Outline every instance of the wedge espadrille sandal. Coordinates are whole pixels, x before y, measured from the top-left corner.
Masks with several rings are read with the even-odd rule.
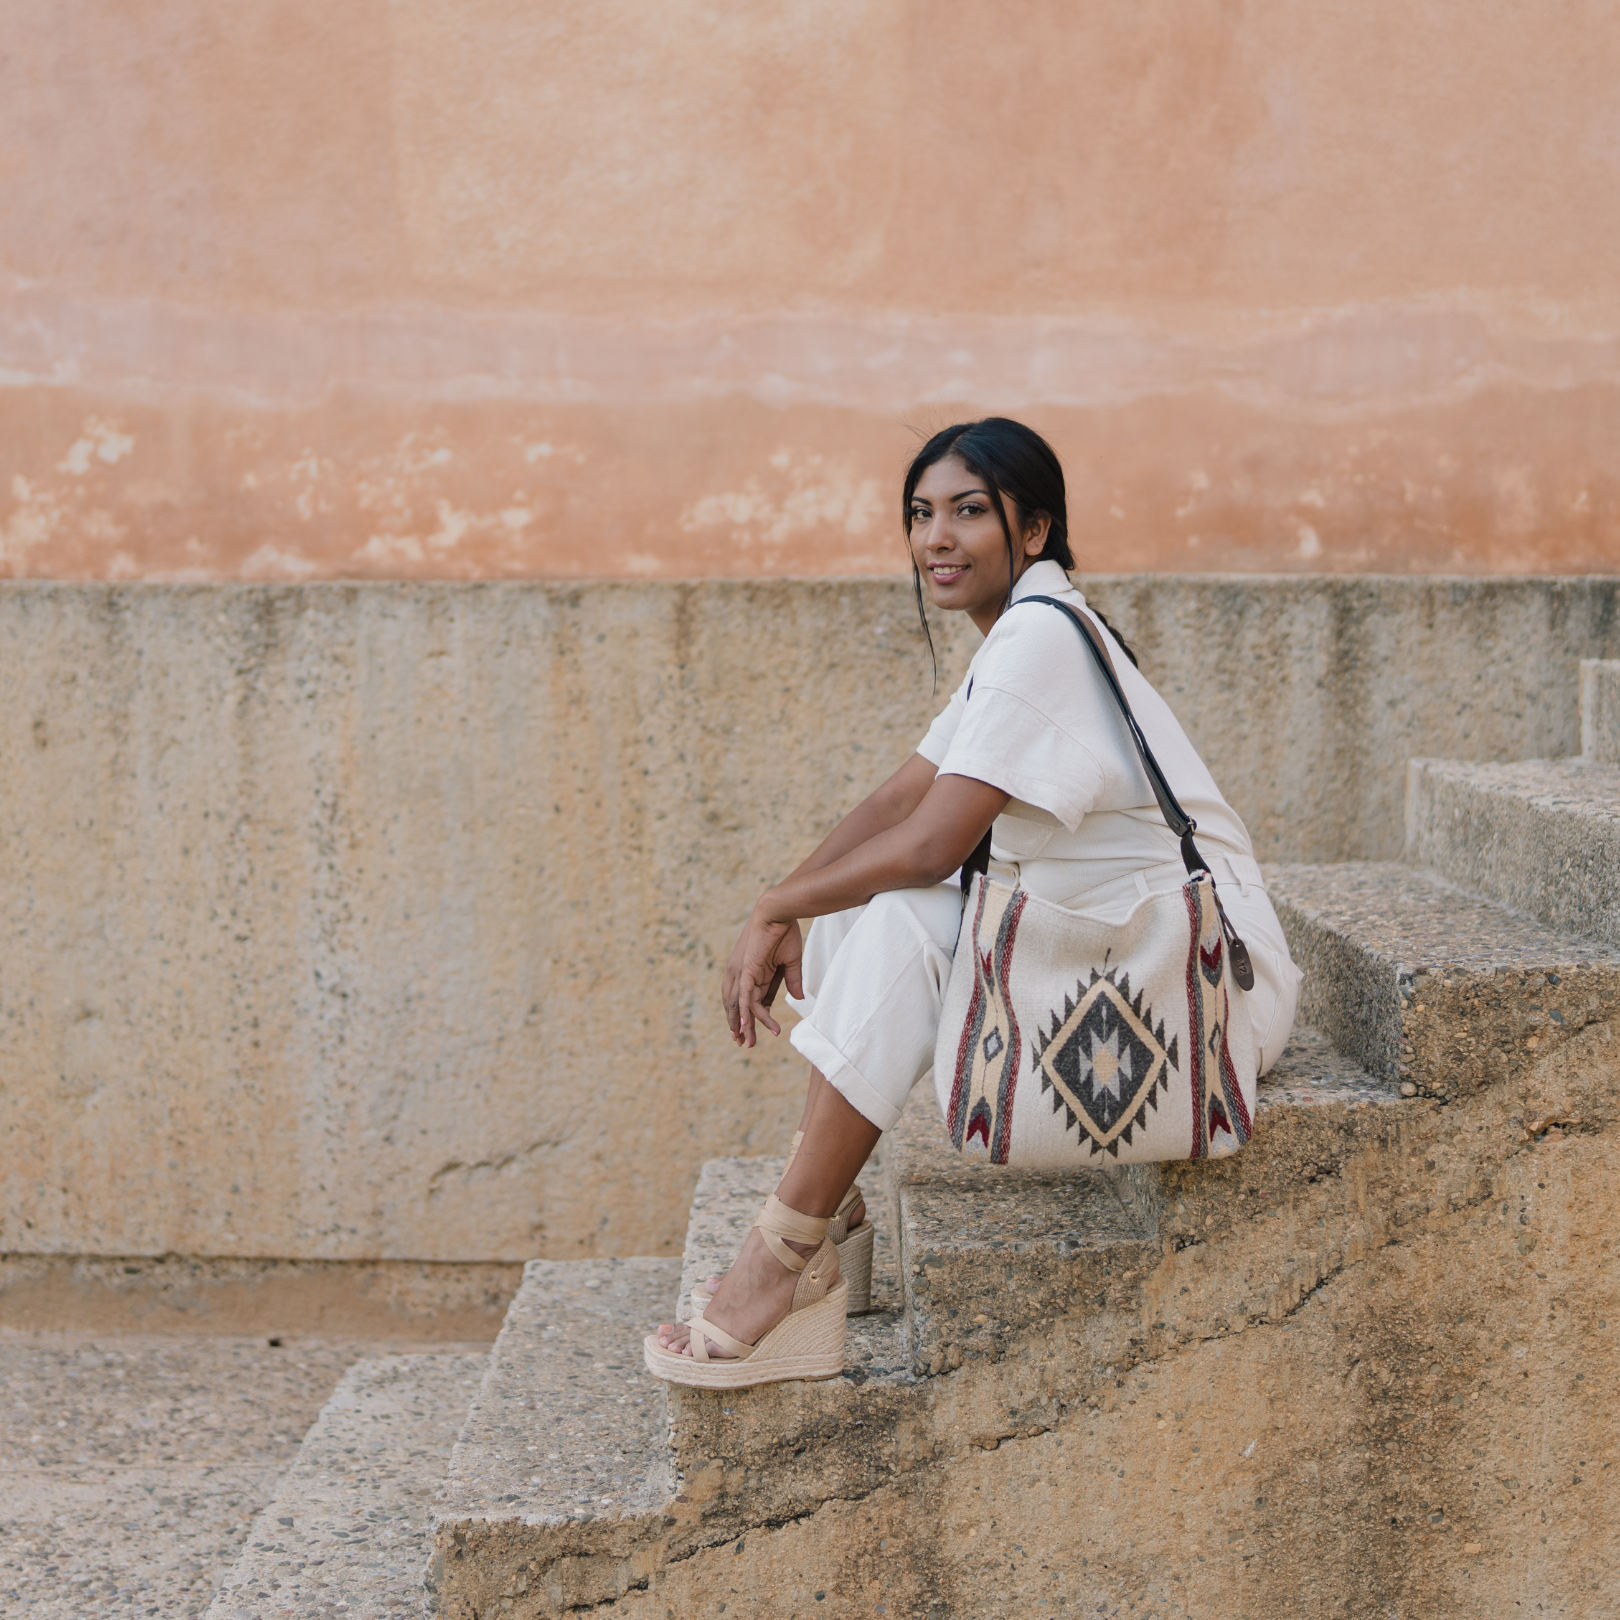
[[[865,1200],[858,1183],[849,1189],[831,1219],[827,1235],[838,1250],[840,1274],[849,1286],[847,1313],[853,1317],[870,1312],[875,1229],[868,1217],[851,1230],[847,1219],[856,1205]],[[700,1311],[712,1302],[713,1292],[708,1282],[699,1281],[693,1288],[690,1297],[694,1311]],[[803,1131],[795,1132],[783,1174],[792,1163],[802,1141]]]
[[[847,1285],[837,1274],[837,1251],[827,1236],[829,1218],[809,1217],[786,1207],[772,1194],[755,1223],[776,1259],[800,1276],[787,1315],[753,1344],[746,1343],[706,1320],[701,1310],[690,1319],[690,1355],[667,1350],[653,1333],[644,1339],[644,1358],[649,1371],[663,1380],[701,1388],[736,1389],[777,1381],[831,1378],[843,1372]],[[820,1244],[808,1260],[787,1246],[789,1242]],[[726,1353],[726,1359],[711,1359],[710,1342]]]
[[[837,1250],[841,1275],[850,1288],[846,1312],[853,1317],[865,1314],[871,1310],[871,1288],[875,1239],[875,1228],[869,1217],[852,1229],[848,1224],[848,1215],[863,1198],[860,1187],[856,1184],[850,1190],[831,1219],[828,1237]]]

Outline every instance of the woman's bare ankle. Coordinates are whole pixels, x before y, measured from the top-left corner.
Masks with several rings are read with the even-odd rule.
[[[848,1225],[851,1230],[863,1223],[866,1217],[866,1207],[864,1199],[860,1199],[852,1208],[848,1220]],[[810,1258],[819,1248],[819,1244],[810,1244],[789,1242],[789,1247],[806,1259]],[[707,1292],[712,1296],[716,1293],[726,1274],[715,1274],[706,1279],[704,1286]]]

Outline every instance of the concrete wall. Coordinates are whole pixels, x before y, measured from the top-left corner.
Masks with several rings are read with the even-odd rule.
[[[946,0],[828,0],[816,5],[617,0],[576,8],[502,0],[271,0],[228,10],[196,0],[11,0],[0,90],[0,574],[81,579],[664,577],[885,573],[897,566],[896,479],[918,429],[991,408],[1023,413],[1053,437],[1070,470],[1083,567],[1108,570],[1591,571],[1615,567],[1620,506],[1620,211],[1614,85],[1620,78],[1620,17],[1607,5],[1480,6],[1467,0],[1027,2],[992,12]]]
[[[906,589],[878,580],[664,585],[10,586],[0,590],[0,941],[0,1253],[479,1261],[676,1250],[698,1164],[717,1153],[779,1150],[795,1119],[803,1066],[783,1043],[735,1053],[717,1014],[717,971],[754,896],[913,747],[936,703]],[[1577,660],[1620,656],[1620,581],[1114,579],[1091,582],[1174,703],[1271,859],[1395,855],[1408,754],[1505,759],[1578,750]],[[939,626],[945,693],[976,639],[970,628]]]

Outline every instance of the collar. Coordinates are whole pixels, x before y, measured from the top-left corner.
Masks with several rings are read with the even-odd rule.
[[[1011,593],[1011,601],[1015,603],[1030,595],[1062,596],[1073,592],[1075,588],[1060,564],[1053,560],[1045,559],[1031,564],[1015,583]]]

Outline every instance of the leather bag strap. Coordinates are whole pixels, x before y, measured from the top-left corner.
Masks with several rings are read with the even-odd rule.
[[[1180,840],[1183,860],[1190,875],[1209,870],[1191,838],[1197,824],[1181,807],[1148,744],[1120,683],[1109,652],[1098,631],[1088,618],[1057,599],[1042,595],[1031,595],[1020,601],[1044,603],[1059,610],[1075,625],[1097,664],[1119,708],[1158,803],[1171,832]]]
[[[1124,720],[1169,830],[1179,841],[1183,862],[1190,876],[1208,875],[1214,886],[1214,877],[1192,838],[1197,824],[1180,806],[1145,737],[1124,692],[1105,642],[1088,617],[1060,600],[1044,595],[1029,595],[1012,606],[1040,602],[1058,610],[1073,623],[1098,666]],[[1226,916],[1216,891],[1216,902],[1236,982],[1245,990],[1253,988],[1253,971],[1248,951]],[[963,869],[962,882],[965,893],[973,874],[987,871],[991,838],[988,832]]]

